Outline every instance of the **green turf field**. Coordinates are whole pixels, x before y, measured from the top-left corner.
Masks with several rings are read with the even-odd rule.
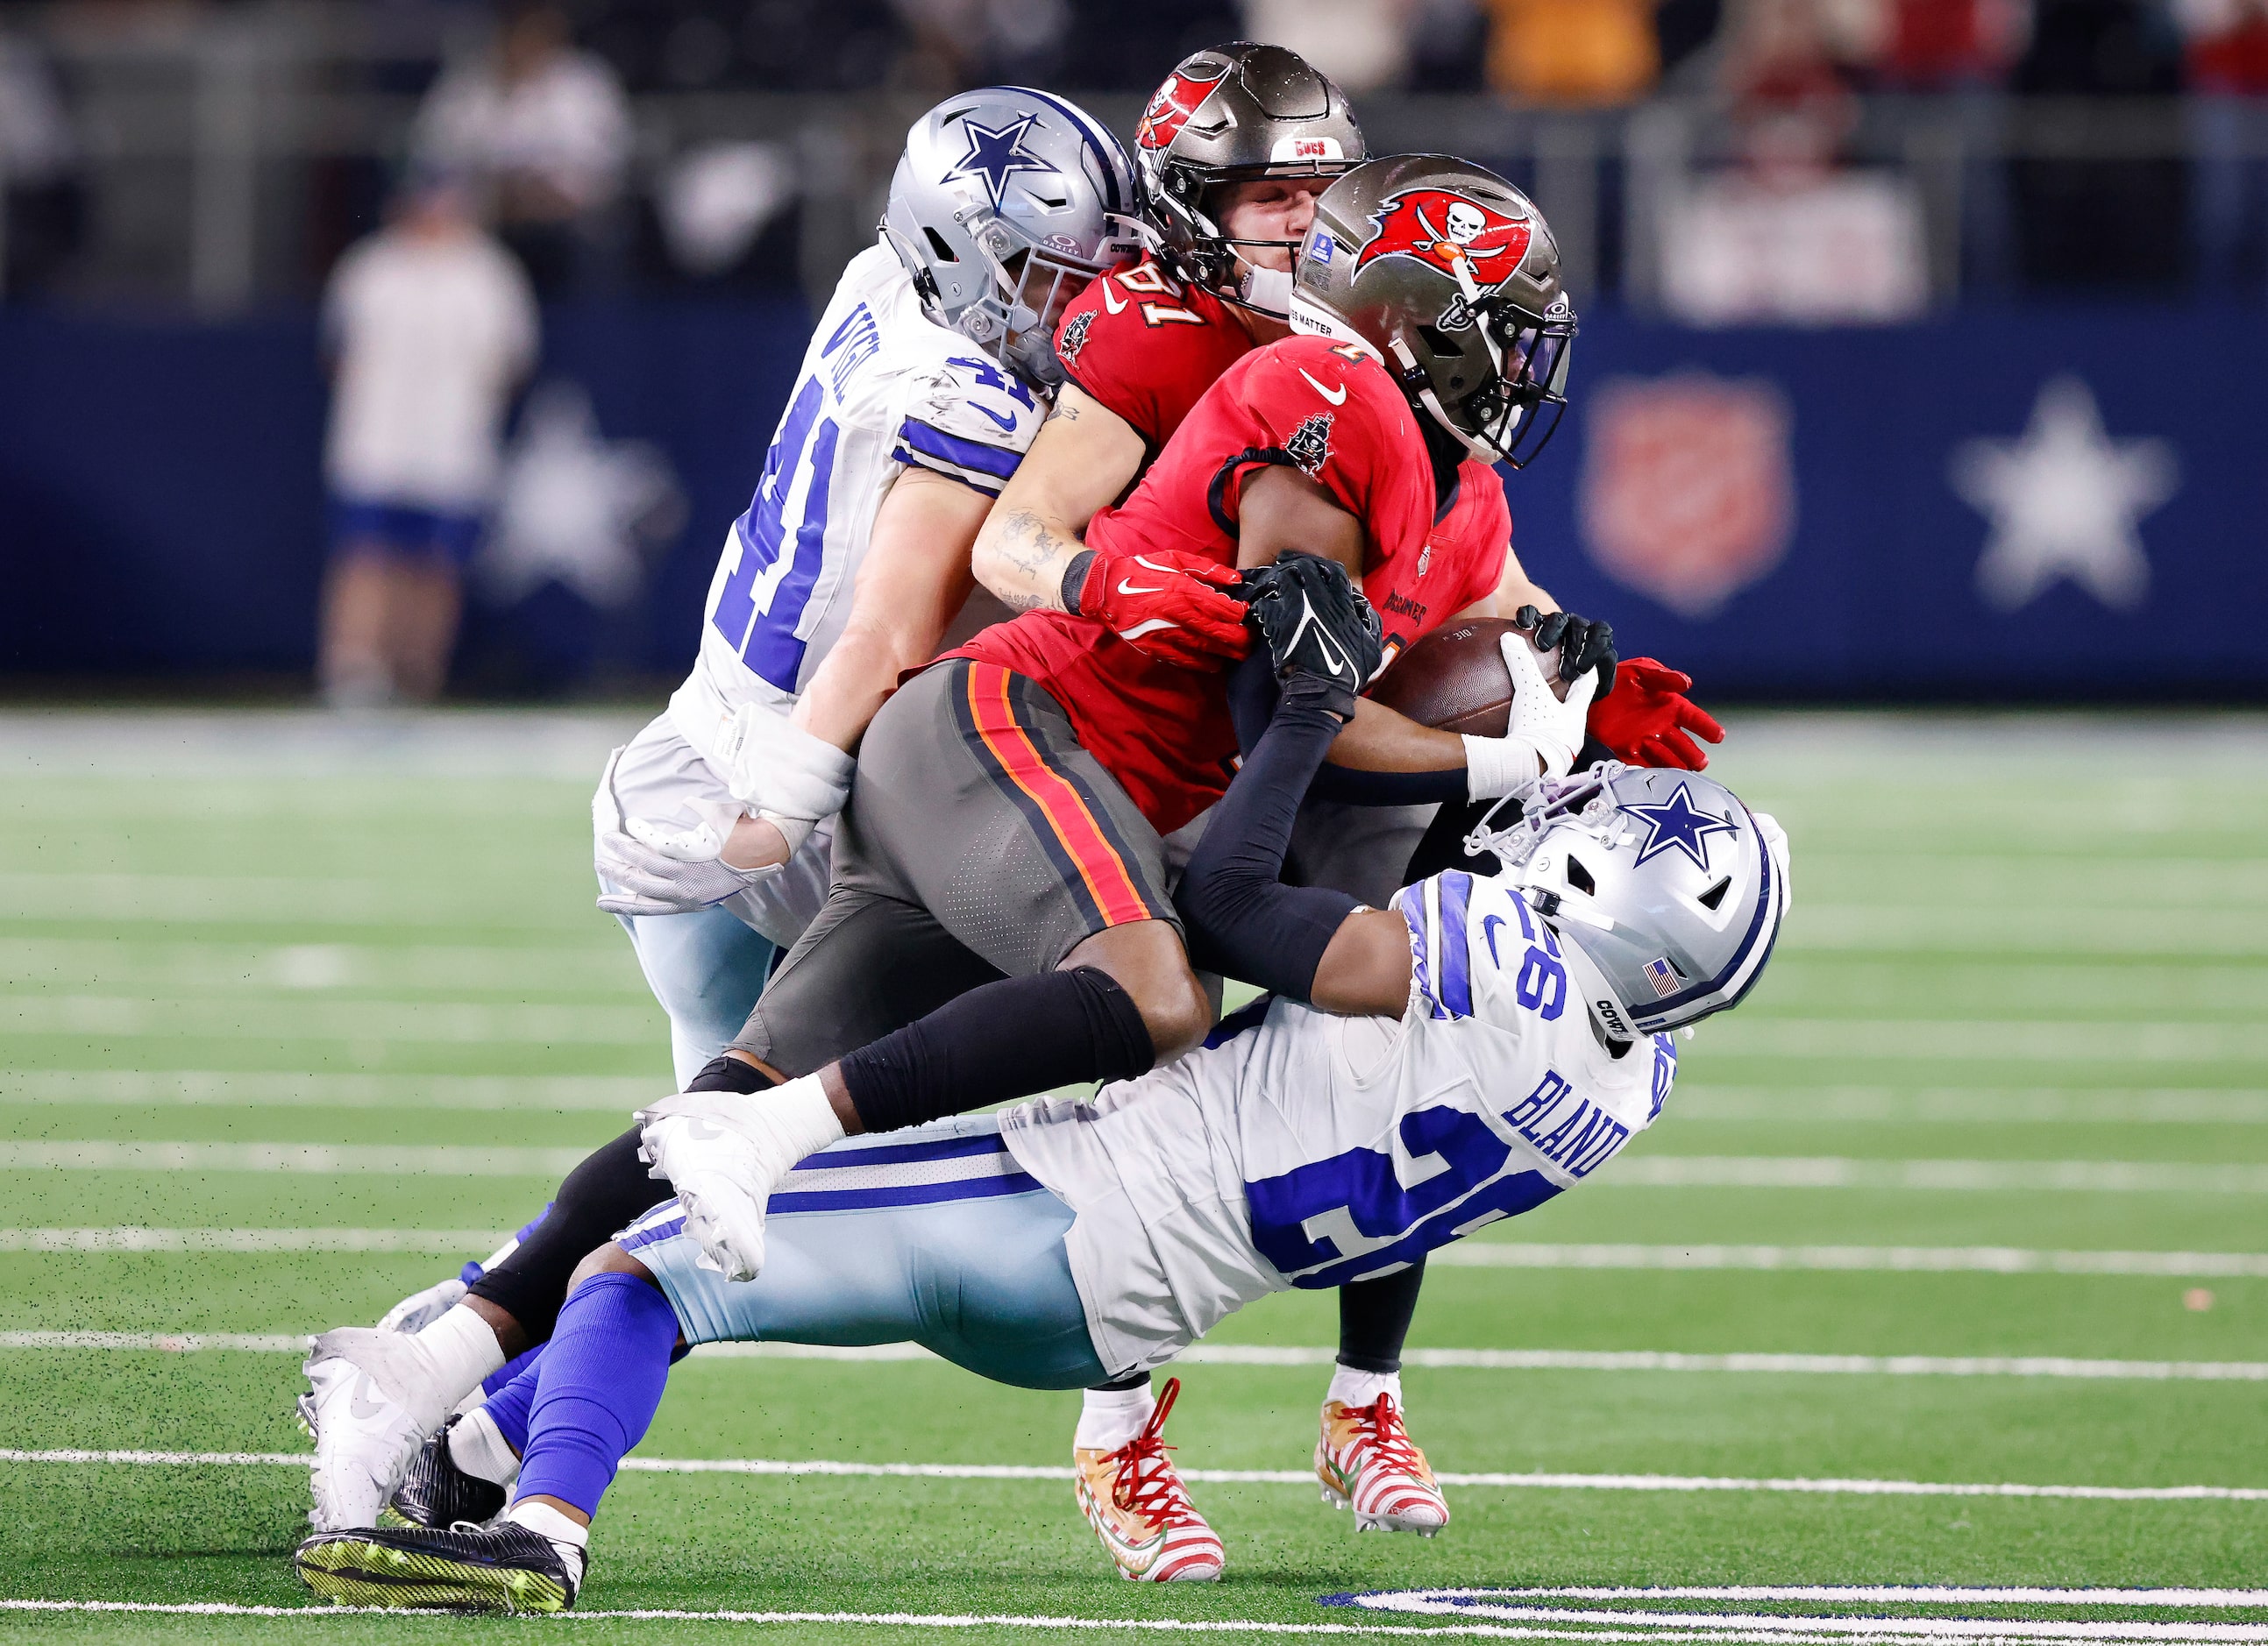
[[[1118,1584],[1057,1477],[983,1478],[970,1465],[1064,1468],[1076,1398],[995,1389],[932,1361],[695,1356],[599,1522],[581,1616],[569,1625],[313,1613],[286,1561],[305,1511],[304,1472],[290,1461],[103,1463],[57,1451],[296,1454],[297,1334],[374,1318],[539,1207],[559,1170],[669,1083],[665,1031],[617,929],[591,908],[585,799],[613,721],[469,716],[340,730],[316,719],[61,716],[0,717],[0,1628],[57,1639],[451,1640],[551,1628],[641,1642],[713,1638],[732,1622],[594,1615],[645,1611],[847,1615],[766,1625],[764,1637],[872,1642],[965,1635],[1131,1638],[1175,1621],[1672,1641],[2268,1640],[2268,723],[1739,717],[1718,771],[1791,830],[1798,901],[1772,969],[1742,1012],[1699,1031],[1666,1118],[1596,1183],[1442,1256],[1429,1277],[1407,1385],[1418,1435],[1451,1484],[1454,1525],[1437,1540],[1356,1536],[1303,1485],[1334,1305],[1299,1294],[1255,1307],[1193,1355],[1170,1436],[1229,1552],[1226,1580],[1191,1592]],[[1346,1592],[1477,1587],[1554,1592],[1398,1613],[1318,1604]],[[1916,1597],[1925,1586],[2246,1590],[2215,1597]],[[670,1471],[699,1459],[938,1466],[931,1474]],[[221,1606],[217,1613],[8,1609],[27,1600]],[[1789,1589],[1888,1585],[1874,1597],[1807,1598]],[[1963,1494],[1895,1485],[2082,1488]]]

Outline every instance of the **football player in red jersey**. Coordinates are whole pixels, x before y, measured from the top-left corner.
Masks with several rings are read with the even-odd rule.
[[[1189,1049],[1211,1026],[1211,1010],[1189,963],[1166,883],[1161,837],[1220,795],[1236,748],[1223,662],[1204,669],[1158,659],[1104,621],[1035,611],[991,630],[908,681],[873,723],[837,847],[834,890],[735,1045],[746,1091],[690,1092],[652,1111],[645,1140],[728,1275],[762,1266],[762,1208],[776,1175],[841,1132],[884,1132],[1023,1093],[1090,1080],[1124,1078]],[[1314,330],[1245,355],[1204,395],[1128,503],[1098,515],[1067,581],[1121,558],[1109,575],[1143,593],[1168,562],[1221,584],[1291,549],[1321,553],[1348,567],[1387,615],[1388,642],[1406,644],[1491,594],[1502,581],[1509,532],[1501,485],[1475,452],[1526,459],[1562,400],[1565,344],[1573,331],[1550,235],[1525,197],[1484,171],[1437,157],[1371,162],[1336,180],[1318,203],[1316,225],[1346,250],[1327,254],[1313,234],[1302,262],[1301,313]],[[1449,738],[1366,702],[1348,732],[1388,768],[1442,795],[1499,794],[1521,779],[1569,766],[1580,742],[1588,685],[1503,738]],[[1409,255],[1357,261],[1373,202],[1420,186],[1531,230],[1517,264],[1466,296],[1454,270]],[[1409,1448],[1388,1403],[1379,1445],[1348,1448],[1342,1494],[1362,1504],[1351,1472]],[[1429,1529],[1446,1517],[1437,1497],[1373,1522]],[[1476,317],[1461,342],[1434,324],[1458,300]],[[1137,1444],[1128,1466],[1153,1483],[1164,1459]],[[1336,255],[1356,277],[1340,291],[1313,267]]]

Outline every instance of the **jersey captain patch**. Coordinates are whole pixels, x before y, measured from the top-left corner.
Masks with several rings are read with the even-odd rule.
[[[1296,467],[1311,479],[1318,475],[1329,456],[1329,437],[1334,420],[1334,414],[1322,413],[1307,417],[1285,443],[1284,451]]]

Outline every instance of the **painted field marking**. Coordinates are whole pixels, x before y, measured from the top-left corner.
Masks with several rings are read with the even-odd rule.
[[[1990,1192],[2021,1191],[2268,1194],[2268,1165],[2077,1161],[1885,1160],[1829,1157],[1656,1156],[1617,1161],[1595,1181],[1611,1188],[1719,1187]],[[588,1150],[516,1147],[346,1145],[75,1141],[0,1142],[0,1170],[215,1171],[558,1177],[582,1163]]]
[[[1538,1269],[1809,1271],[1839,1272],[2031,1274],[2166,1277],[2268,1277],[2268,1253],[2049,1250],[2003,1247],[1904,1247],[1586,1244],[1528,1244],[1466,1240],[1429,1253],[1428,1266]],[[0,1232],[0,1250],[8,1237]]]
[[[556,1180],[587,1158],[589,1150],[568,1148],[290,1144],[77,1141],[0,1143],[0,1169],[284,1172],[291,1173],[539,1177]]]
[[[2171,1278],[2268,1277],[2268,1253],[2040,1250],[2007,1247],[1904,1247],[1511,1243],[1474,1240],[1452,1244],[1428,1255],[1433,1267],[1538,1269],[1710,1271],[1795,1271],[2099,1275]],[[159,1228],[119,1227],[0,1229],[0,1253],[127,1253],[214,1252],[238,1253],[339,1252],[475,1253],[493,1250],[506,1231],[343,1228]]]
[[[2166,1641],[2238,1642],[2268,1641],[2268,1623],[2158,1620],[1749,1613],[1670,1612],[1629,1606],[1582,1608],[1510,1603],[1521,1597],[1568,1595],[1565,1591],[1435,1589],[1326,1596],[1323,1604],[1407,1614],[1476,1617],[1532,1623],[1576,1623],[1701,1632],[1702,1639],[1736,1632],[1784,1639],[1803,1636],[1880,1640]],[[1675,1591],[1591,1591],[1623,1601],[1658,1599]],[[1815,1596],[1833,1604],[1867,1604],[1863,1591],[1825,1591]],[[2102,1606],[2124,1603],[2094,1599],[2045,1603]],[[1892,1591],[1893,1604],[1943,1604],[1900,1598]],[[2268,1602],[2258,1597],[2229,1604],[2257,1607]]]
[[[1750,1157],[1652,1155],[1616,1161],[1595,1179],[1595,1185],[1625,1187],[1710,1187],[1917,1190],[1936,1192],[1995,1192],[2019,1191],[2268,1194],[2268,1165],[2102,1161],[1994,1161],[1967,1159],[1881,1160],[1833,1157]]]
[[[1881,1356],[1764,1353],[1697,1354],[1672,1351],[1509,1350],[1420,1348],[1405,1351],[1405,1363],[1431,1370],[1572,1370],[1916,1377],[2001,1377],[2102,1380],[2268,1382],[2268,1363],[2114,1361],[2050,1356]],[[0,1331],[0,1349],[302,1353],[312,1339],[306,1334],[207,1333],[152,1334],[79,1330]],[[694,1352],[705,1358],[773,1358],[864,1362],[925,1361],[937,1357],[914,1344],[844,1347],[776,1342],[733,1342],[697,1345]],[[1176,1357],[1187,1363],[1268,1367],[1320,1366],[1336,1363],[1336,1350],[1327,1348],[1197,1344]]]
[[[1638,1629],[1573,1629],[1491,1623],[1407,1624],[1075,1617],[1034,1614],[937,1614],[899,1613],[708,1611],[655,1608],[569,1612],[552,1621],[569,1624],[578,1620],[869,1626],[952,1629],[1009,1628],[1060,1631],[1313,1636],[1459,1637],[1639,1642],[1702,1641],[1765,1646],[1788,1639],[1785,1623],[1818,1623],[1844,1642],[2004,1640],[2011,1642],[2123,1641],[2252,1642],[2268,1638],[2268,1626],[2004,1619],[1788,1619],[1771,1613],[1745,1617],[1705,1614],[1697,1629],[1681,1619],[1648,1625],[1661,1614],[1636,1610],[1603,1614],[1616,1623],[1641,1625]],[[215,1602],[166,1603],[0,1598],[0,1612],[336,1619],[358,1615],[416,1620],[452,1615],[315,1606],[290,1607]],[[1418,1605],[1368,1609],[1469,1615],[1475,1608],[1444,1599],[1437,1607]]]
[[[124,1227],[0,1229],[0,1253],[239,1253],[342,1252],[478,1254],[494,1251],[509,1231],[342,1228],[298,1229],[193,1228],[178,1229]]]
[[[1849,1085],[1830,1087],[1734,1085],[1680,1082],[1674,1096],[1679,1121],[1972,1125],[2105,1123],[2110,1124],[2268,1124],[2268,1090],[2255,1088],[2133,1088]]]
[[[2180,1607],[2268,1609],[2268,1590],[2174,1588],[2139,1589],[1928,1585],[1735,1585],[1728,1586],[1549,1587],[1427,1591],[1420,1592],[1491,1594],[1508,1597],[1613,1600],[1667,1599],[1721,1599],[1739,1601],[1819,1601],[1859,1604],[1970,1604],[2147,1608]]]
[[[240,998],[156,998],[93,995],[0,996],[0,1034],[97,1035],[107,1038],[245,1039],[297,1041],[344,1040],[460,1044],[513,1043],[644,1046],[653,1043],[666,1021],[659,1007],[649,1003],[492,1004],[397,1000],[346,1001],[287,996],[261,1000]]]
[[[1705,1043],[1713,1055],[1782,1058],[1853,1058],[1869,1061],[1986,1061],[2183,1063],[2268,1061],[2268,1026],[2254,1022],[2080,1021],[2003,1020],[1742,1016],[1735,1014],[1707,1025]]]
[[[625,1114],[652,1100],[668,1077],[548,1076],[490,1077],[332,1074],[193,1070],[159,1072],[116,1070],[18,1071],[0,1075],[0,1104],[107,1104],[387,1108],[619,1110]]]
[[[1589,1490],[1672,1493],[1719,1492],[1872,1496],[1976,1497],[2099,1501],[2268,1502],[2268,1488],[2198,1485],[2129,1487],[1991,1482],[1927,1482],[1894,1480],[1719,1477],[1549,1472],[1444,1472],[1436,1476],[1443,1484],[1471,1488]],[[878,1463],[827,1460],[647,1459],[634,1454],[622,1460],[624,1471],[663,1474],[1063,1481],[1074,1478],[1071,1468],[1056,1466]],[[52,1449],[0,1451],[0,1463],[148,1466],[313,1467],[313,1454]],[[1206,1483],[1313,1486],[1312,1471],[1208,1469],[1181,1468],[1182,1478]],[[1582,1597],[1589,1591],[1537,1591]]]

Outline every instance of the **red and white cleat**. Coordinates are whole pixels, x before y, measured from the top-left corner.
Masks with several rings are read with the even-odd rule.
[[[1353,1510],[1358,1531],[1414,1532],[1432,1537],[1448,1524],[1449,1510],[1422,1451],[1410,1440],[1391,1393],[1382,1392],[1368,1405],[1354,1407],[1335,1400],[1323,1405],[1314,1463],[1324,1503]]]
[[[1179,1378],[1168,1379],[1147,1422],[1136,1438],[1112,1451],[1074,1447],[1076,1492],[1080,1507],[1124,1579],[1147,1582],[1211,1581],[1219,1578],[1226,1561],[1219,1539],[1191,1503],[1162,1441],[1162,1428],[1179,1392]]]

